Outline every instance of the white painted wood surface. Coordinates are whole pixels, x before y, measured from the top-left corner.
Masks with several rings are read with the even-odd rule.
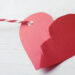
[[[5,22],[0,22],[0,75],[75,75],[75,56],[65,61],[53,69],[51,70],[47,70],[46,68],[38,70],[38,71],[35,70],[32,64],[23,48],[19,37],[19,30],[20,24],[14,23],[13,24]],[[75,13],[75,0],[0,0],[0,18],[15,19],[22,20],[29,15],[36,12],[46,12],[52,15],[54,19],[55,19],[60,16],[68,13]]]

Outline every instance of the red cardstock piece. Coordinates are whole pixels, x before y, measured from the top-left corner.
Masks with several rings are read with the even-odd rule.
[[[75,14],[70,14],[63,16],[55,20],[49,28],[50,37],[52,37],[46,41],[42,46],[43,53],[44,51],[45,53],[46,60],[45,58],[43,59],[47,62],[45,63],[50,66],[61,62],[75,55]]]
[[[43,60],[45,56],[41,46],[42,46],[44,42],[48,40],[50,37],[49,31],[49,27],[53,21],[52,17],[49,15],[45,13],[41,13],[43,12],[39,13],[33,14],[32,15],[28,17],[23,21],[33,21],[33,24],[30,26],[24,25],[22,24],[20,28],[20,38],[23,46],[29,57],[33,64],[36,69],[43,68],[41,67],[45,67],[48,65],[46,63],[42,63],[42,64],[40,63],[44,61]]]
[[[20,38],[22,42],[22,44],[29,57],[33,64],[36,69],[42,68],[45,67],[51,66],[55,64],[57,64],[73,56],[74,54],[75,56],[75,14],[71,14],[63,16],[57,19],[53,22],[53,21],[52,17],[45,13],[38,13],[34,14],[25,19],[24,21],[32,21],[35,22],[31,25],[33,26],[22,25],[24,24],[21,25],[20,30]]]

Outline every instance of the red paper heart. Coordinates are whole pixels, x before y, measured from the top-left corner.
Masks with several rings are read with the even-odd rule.
[[[39,68],[48,66],[50,64],[42,63],[41,65],[41,60],[42,62],[45,60],[43,60],[45,56],[43,52],[41,47],[44,42],[50,38],[49,31],[49,27],[53,21],[52,17],[49,15],[45,13],[35,13],[37,14],[33,14],[25,19],[24,21],[31,21],[35,22],[31,25],[33,26],[22,25],[24,24],[21,25],[20,30],[20,38],[22,42],[22,44],[29,57],[33,64],[36,69],[40,69]]]
[[[45,54],[46,59],[43,59],[47,62],[45,63],[50,65],[49,66],[59,63],[73,56],[74,54],[75,56],[75,14],[68,14],[70,15],[66,15],[59,18],[55,20],[52,24],[49,29],[50,35],[51,38],[45,42],[42,46],[42,47],[43,52],[47,52]],[[42,61],[41,64],[43,63]]]
[[[35,68],[38,69],[44,67],[50,66],[56,64],[57,64],[69,58],[69,57],[73,57],[71,56],[75,55],[75,45],[74,47],[75,39],[75,14],[71,14],[63,16],[57,19],[53,22],[53,19],[48,14],[42,13],[38,13],[34,14],[25,19],[25,21],[34,21],[34,24],[33,25],[29,27],[24,25],[21,25],[20,32],[20,37],[23,45],[26,50],[26,51],[32,62]]]

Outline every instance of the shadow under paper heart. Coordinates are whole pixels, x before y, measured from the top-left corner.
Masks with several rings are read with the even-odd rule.
[[[49,31],[51,38],[44,42],[41,47],[44,54],[44,57],[43,55],[41,56],[40,67],[43,67],[41,66],[46,65],[46,67],[50,67],[51,66],[55,67],[56,65],[69,58],[73,56],[74,54],[75,56],[75,14],[69,14],[64,16],[63,16],[55,20],[52,24],[49,29]]]

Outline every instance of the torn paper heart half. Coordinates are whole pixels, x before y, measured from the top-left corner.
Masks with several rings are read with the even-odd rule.
[[[23,46],[29,57],[33,64],[36,69],[43,68],[41,67],[45,67],[48,65],[43,63],[41,64],[43,65],[40,65],[42,57],[44,58],[45,55],[44,54],[42,50],[41,46],[44,42],[50,38],[49,31],[49,27],[53,21],[53,20],[51,16],[45,13],[39,12],[41,13],[36,13],[31,15],[24,20],[25,21],[33,21],[33,24],[30,26],[24,25],[22,24],[20,28],[20,38]]]
[[[46,59],[44,59],[46,62],[46,64],[50,65],[49,66],[60,63],[61,62],[75,55],[75,14],[70,14],[63,16],[55,20],[49,28],[50,37],[52,38],[48,39],[44,44],[43,42],[42,49],[43,50],[45,51],[42,51],[46,53],[45,54]],[[43,63],[45,62],[42,62],[41,60],[41,66],[42,64]]]

